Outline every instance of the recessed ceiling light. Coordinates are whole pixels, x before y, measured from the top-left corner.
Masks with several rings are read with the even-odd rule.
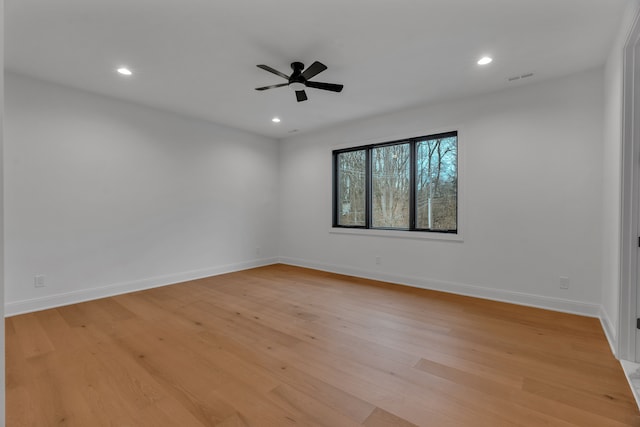
[[[480,65],[486,65],[492,62],[493,60],[491,57],[485,56],[483,57],[477,61],[477,64]]]
[[[277,117],[274,117],[272,120],[273,123],[280,123],[281,121],[281,119]]]
[[[121,67],[116,70],[119,74],[121,74],[126,76],[130,76],[133,74],[131,70],[125,67]]]

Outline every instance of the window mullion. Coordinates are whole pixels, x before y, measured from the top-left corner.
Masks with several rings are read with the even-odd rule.
[[[410,171],[410,180],[409,215],[409,230],[416,230],[416,179],[417,159],[416,150],[417,145],[415,140],[410,140],[410,166],[409,164]]]
[[[338,219],[338,184],[338,154],[334,152],[332,162],[333,160],[332,186],[333,185],[332,210],[332,221],[333,227],[337,227],[339,222]]]
[[[372,163],[371,149],[369,146],[366,150],[365,167],[365,203],[366,207],[365,212],[365,227],[370,230],[372,223],[372,168],[371,161]]]

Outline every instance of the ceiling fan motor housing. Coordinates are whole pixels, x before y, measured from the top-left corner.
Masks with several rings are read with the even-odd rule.
[[[300,62],[294,62],[290,64],[293,72],[289,78],[289,87],[296,91],[300,91],[305,89],[306,85],[306,79],[301,75],[304,68],[304,64]]]
[[[291,67],[294,71],[293,75],[298,74],[300,74],[304,68],[304,64],[300,62],[292,62],[291,65]]]

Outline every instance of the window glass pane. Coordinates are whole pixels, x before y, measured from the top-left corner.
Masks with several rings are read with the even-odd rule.
[[[410,196],[410,143],[376,147],[371,150],[372,162],[372,227],[379,228],[409,228]]]
[[[357,150],[338,154],[337,163],[337,217],[338,225],[347,226],[366,226],[366,207],[365,209],[366,197],[365,189],[366,181],[366,150]]]
[[[457,136],[451,136],[446,138],[426,140],[417,143],[416,198],[416,228],[421,229],[449,231],[457,229]]]

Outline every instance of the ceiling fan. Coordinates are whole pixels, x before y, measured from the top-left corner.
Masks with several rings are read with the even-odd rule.
[[[310,81],[308,80],[327,69],[326,65],[316,61],[305,70],[302,62],[294,62],[290,64],[293,70],[292,74],[288,76],[266,65],[257,65],[257,67],[277,75],[289,81],[288,82],[279,84],[256,88],[256,90],[261,91],[274,88],[288,86],[294,90],[296,94],[297,101],[301,102],[308,99],[304,88],[311,88],[331,91],[336,92],[341,92],[344,85],[338,84]]]

